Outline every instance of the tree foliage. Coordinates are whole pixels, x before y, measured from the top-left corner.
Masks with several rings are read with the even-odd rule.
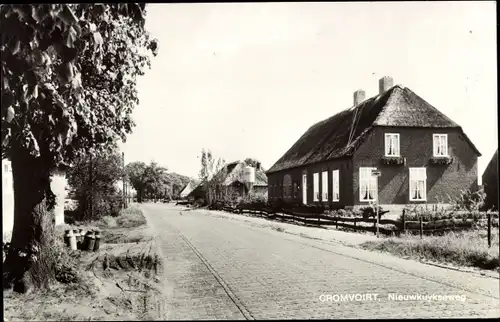
[[[167,180],[166,176],[167,172],[167,168],[160,166],[155,162],[151,162],[145,169],[144,173],[143,178],[145,185],[145,194],[150,198],[157,198],[162,196],[166,194],[166,186]]]
[[[2,61],[1,73],[2,107],[2,147],[8,157],[15,149],[27,150],[33,157],[42,157],[50,167],[68,164],[77,157],[105,148],[116,136],[124,139],[126,134],[131,132],[133,124],[129,114],[138,102],[136,87],[136,77],[143,74],[145,67],[150,65],[149,51],[156,55],[157,43],[144,29],[145,4],[55,4],[17,5],[0,6],[0,26],[2,41],[1,51]]]
[[[144,193],[145,187],[144,173],[147,165],[143,162],[138,161],[130,163],[125,166],[125,171],[127,179],[130,183],[137,193],[138,202],[142,202],[142,198]]]
[[[118,194],[117,183],[123,176],[122,159],[121,154],[115,151],[111,153],[103,153],[95,157],[90,156],[81,158],[67,173],[68,183],[78,203],[77,216],[76,220],[94,220],[109,215],[114,216],[118,215],[121,204],[120,195]]]
[[[136,85],[137,76],[142,75],[150,63],[151,55],[157,55],[157,42],[144,30],[145,16],[145,4],[127,3],[103,4],[81,4],[0,4],[0,53],[2,65],[0,69],[2,158],[7,157],[12,161],[14,188],[14,223],[11,246],[16,250],[9,253],[6,261],[7,271],[4,286],[19,282],[19,290],[24,291],[29,283],[31,268],[39,264],[32,258],[46,258],[37,252],[50,247],[53,224],[47,209],[52,207],[49,175],[56,167],[69,166],[80,157],[91,154],[96,155],[108,149],[117,138],[125,139],[125,135],[131,132],[133,125],[130,115],[134,106],[138,104]]]
[[[252,158],[248,158],[244,160],[244,163],[249,166],[251,166],[257,169],[261,169],[261,162],[256,159]]]
[[[138,201],[142,202],[143,198],[159,199],[175,197],[186,184],[192,180],[191,178],[175,173],[169,173],[166,167],[159,166],[156,162],[152,162],[148,165],[143,162],[133,162],[126,165],[125,169],[128,180],[137,192]]]

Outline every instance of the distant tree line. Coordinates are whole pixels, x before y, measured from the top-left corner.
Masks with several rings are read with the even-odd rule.
[[[127,164],[125,168],[126,179],[137,192],[137,198],[138,202],[142,202],[146,199],[175,199],[184,187],[190,182],[195,183],[193,179],[186,176],[175,173],[169,172],[167,168],[162,166],[153,161],[148,164],[138,161]]]

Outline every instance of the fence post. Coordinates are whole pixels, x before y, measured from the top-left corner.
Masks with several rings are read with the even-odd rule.
[[[422,216],[419,217],[420,225],[420,238],[423,238],[423,220]]]
[[[379,209],[378,202],[377,200],[376,211],[376,235],[378,239],[379,237],[379,219],[380,221],[379,213]]]
[[[376,228],[377,223],[378,222],[374,221],[374,227],[373,225],[374,230],[374,234],[377,235],[378,230],[377,232],[377,226]]]
[[[405,231],[405,209],[403,209],[402,216],[402,230],[404,234]]]
[[[488,245],[489,249],[491,246],[491,228],[492,224],[491,215],[489,212],[487,215],[487,229]]]
[[[337,230],[338,228],[338,217],[337,216],[333,217],[335,218],[335,224]]]
[[[320,225],[320,221],[321,219],[318,214],[318,228]]]

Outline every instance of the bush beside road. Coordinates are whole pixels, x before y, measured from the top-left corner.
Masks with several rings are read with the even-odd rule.
[[[499,249],[499,237],[498,230],[492,232],[492,244],[489,249],[486,239],[486,231],[482,230],[471,230],[473,231],[450,232],[442,236],[425,236],[421,238],[417,236],[405,235],[399,238],[387,238],[366,242],[361,245],[363,249],[386,252],[403,257],[407,257],[415,259],[422,259],[453,264],[461,266],[477,267],[483,269],[498,270],[500,266]]]

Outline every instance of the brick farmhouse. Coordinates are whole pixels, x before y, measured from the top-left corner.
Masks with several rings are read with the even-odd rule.
[[[364,90],[354,92],[354,106],[310,127],[288,151],[267,171],[268,181],[268,195],[270,200],[280,199],[287,203],[324,204],[334,208],[357,208],[368,205],[378,198],[379,204],[387,209],[409,204],[436,204],[440,201],[446,203],[449,196],[458,196],[463,189],[477,189],[478,182],[477,161],[480,153],[464,132],[462,128],[408,88],[399,85],[393,86],[393,79],[386,76],[379,80],[379,95],[365,100]]]

